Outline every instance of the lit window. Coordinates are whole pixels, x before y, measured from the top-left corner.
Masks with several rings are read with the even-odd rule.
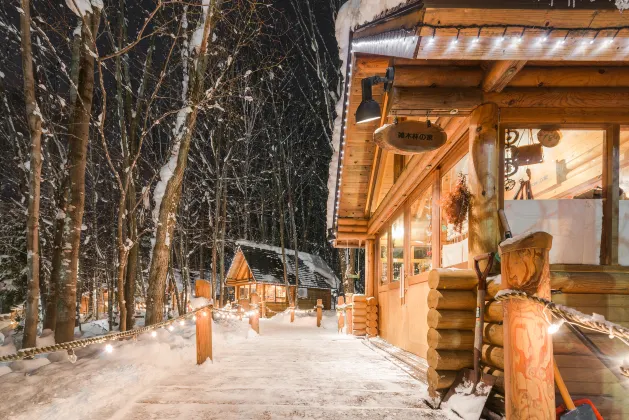
[[[404,214],[402,214],[393,222],[391,230],[392,246],[392,254],[393,262],[392,266],[393,272],[392,281],[396,282],[401,280],[403,275],[404,259],[404,238],[405,234],[404,225]]]
[[[278,302],[282,302],[286,300],[286,287],[284,286],[276,286],[276,301]]]
[[[432,269],[432,192],[430,188],[421,194],[421,196],[411,205],[410,214],[411,227],[410,238],[410,243],[412,270],[412,275],[417,275]]]
[[[379,257],[380,265],[380,276],[381,284],[384,284],[388,282],[388,234],[384,233],[380,238],[380,243],[379,247],[380,251],[380,259]]]
[[[265,289],[265,301],[270,302],[275,302],[275,285],[269,285],[267,284],[264,289]]]
[[[441,205],[440,237],[441,235],[441,267],[451,267],[466,262],[468,257],[467,255],[468,247],[467,241],[468,235],[468,216],[467,212],[462,212],[458,215],[455,223],[448,219],[444,205]],[[457,162],[452,168],[444,173],[441,180],[441,201],[446,202],[451,194],[456,194],[457,187],[464,178],[467,185],[469,180],[467,179],[469,155],[465,155],[462,159]]]

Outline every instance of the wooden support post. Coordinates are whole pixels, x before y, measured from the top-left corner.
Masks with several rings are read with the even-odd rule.
[[[249,317],[249,321],[252,329],[259,335],[259,325],[260,309],[259,310],[260,297],[255,292],[251,294],[251,303],[256,312],[251,316]]]
[[[317,299],[316,311],[317,317],[317,327],[321,327],[322,317],[322,310],[323,306],[322,299]]]
[[[365,259],[364,263],[365,271],[365,295],[368,297],[373,297],[375,294],[375,261],[375,240],[370,239],[365,242]]]
[[[295,308],[296,307],[292,306],[288,309],[290,309],[290,322],[293,323],[295,319]]]
[[[600,265],[618,265],[619,231],[619,194],[620,188],[619,181],[620,163],[619,159],[620,139],[620,125],[614,123],[606,131],[603,158],[603,223],[600,253]]]
[[[337,304],[338,326],[338,332],[341,333],[343,332],[344,324],[345,324],[344,315],[344,308],[339,308],[339,307],[344,305],[345,301],[343,296],[339,296],[337,300]]]
[[[346,333],[351,335],[353,332],[353,294],[347,294],[346,297],[346,324],[347,328],[346,329]]]
[[[196,317],[196,336],[197,358],[197,364],[201,365],[208,359],[212,360],[212,308],[207,308],[198,313]],[[211,285],[208,281],[202,280],[197,280],[195,284],[195,297],[204,297],[210,300],[211,298]]]
[[[473,111],[470,119],[469,136],[469,166],[468,183],[472,196],[472,203],[469,214],[469,257],[468,264],[469,268],[474,268],[474,257],[478,255],[496,251],[500,236],[498,215],[499,203],[499,189],[500,185],[499,168],[498,108],[496,104],[488,103],[480,106]]]
[[[526,300],[511,299],[503,302],[504,320],[504,359],[506,410],[507,419],[548,419],[555,418],[555,395],[553,371],[553,353],[552,340],[548,330],[547,313],[542,305]],[[552,244],[552,236],[544,232],[535,232],[500,244],[502,288],[521,291],[550,300],[549,250]]]

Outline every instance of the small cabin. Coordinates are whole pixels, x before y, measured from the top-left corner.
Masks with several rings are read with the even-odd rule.
[[[240,240],[234,258],[227,274],[226,285],[234,288],[236,302],[250,299],[252,293],[256,293],[264,304],[268,315],[283,311],[289,307],[289,292],[293,296],[297,295],[297,308],[306,310],[314,308],[318,299],[322,299],[325,309],[331,309],[332,291],[338,288],[339,280],[329,266],[318,256],[303,252],[298,252],[298,262],[296,267],[294,250],[284,249],[286,268],[286,276],[290,285],[287,291],[284,275],[283,253],[281,248],[258,243]]]
[[[477,285],[473,257],[496,251],[505,233],[499,219],[499,210],[504,210],[514,235],[543,230],[553,236],[548,259],[552,300],[589,314],[596,313],[615,323],[629,325],[629,121],[629,14],[620,12],[612,2],[559,2],[531,0],[476,1],[464,0],[389,1],[390,10],[379,10],[366,0],[348,3],[340,9],[336,28],[345,79],[343,100],[339,102],[329,183],[328,222],[331,243],[336,247],[365,249],[366,295],[378,300],[378,331],[380,338],[427,361],[426,380],[432,395],[446,393],[460,369],[472,367],[473,341]],[[619,363],[607,367],[565,326],[553,336],[554,358],[573,397],[591,399],[606,418],[629,418],[626,381],[619,378]],[[488,371],[501,379],[510,358],[503,337],[503,304],[492,299],[502,285],[490,281],[485,314],[483,364]],[[603,334],[584,331],[585,336],[613,361],[626,353],[626,345]],[[459,212],[459,224],[450,222],[453,209],[446,204],[463,189],[469,191],[469,209]],[[508,401],[507,386],[499,379],[492,401]]]

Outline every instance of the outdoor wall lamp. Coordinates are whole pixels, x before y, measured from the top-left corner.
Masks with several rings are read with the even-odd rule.
[[[372,97],[372,86],[379,83],[384,83],[384,88],[385,92],[389,92],[394,79],[394,68],[392,67],[387,68],[385,77],[379,76],[373,76],[362,79],[362,101],[358,107],[355,115],[357,124],[365,123],[371,121],[381,118],[381,110],[379,104]]]

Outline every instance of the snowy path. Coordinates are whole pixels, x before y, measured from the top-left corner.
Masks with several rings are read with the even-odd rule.
[[[262,335],[238,344],[216,357],[215,364],[196,374],[194,368],[163,380],[114,417],[120,419],[176,418],[231,419],[277,419],[300,418],[316,419],[357,418],[382,419],[441,418],[427,409],[421,398],[425,391],[425,386],[410,377],[396,366],[366,346],[359,340],[340,335],[329,329],[317,329],[310,325],[304,326],[304,319],[297,325],[263,321],[261,328]]]
[[[148,369],[133,370],[127,363],[110,363],[99,368],[99,376],[106,376],[105,368],[111,371],[110,384],[101,383],[96,386],[91,382],[96,378],[74,378],[80,384],[80,397],[60,390],[50,398],[45,398],[46,389],[37,397],[41,401],[25,400],[22,404],[34,404],[34,407],[9,407],[10,419],[35,418],[146,419],[364,419],[446,419],[443,413],[429,409],[421,399],[426,393],[426,387],[356,338],[336,334],[335,317],[329,317],[322,328],[316,329],[313,317],[299,318],[295,324],[289,324],[283,319],[261,320],[261,336],[245,339],[241,324],[238,338],[225,338],[223,333],[216,334],[215,361],[198,367],[188,362],[158,367],[166,371],[159,375]],[[124,379],[130,376],[144,375],[149,379],[136,383]],[[36,371],[31,377],[45,374],[45,368],[72,366],[66,363],[45,366],[42,373]],[[69,388],[76,386],[64,375],[59,375]],[[112,391],[103,393],[102,386],[117,387]],[[7,391],[1,383],[6,377],[0,377],[0,392]],[[184,355],[193,356],[192,348],[187,348]],[[7,410],[0,410],[0,418],[7,414]],[[26,392],[36,392],[31,385]]]

